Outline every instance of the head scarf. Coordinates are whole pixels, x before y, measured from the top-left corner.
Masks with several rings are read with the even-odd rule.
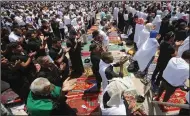
[[[142,18],[138,18],[136,21],[137,24],[144,24],[144,19]]]
[[[157,31],[153,30],[150,32],[150,38],[156,38],[156,37],[158,33]]]

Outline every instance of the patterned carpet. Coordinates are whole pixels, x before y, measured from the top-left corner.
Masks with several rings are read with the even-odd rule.
[[[173,95],[171,97],[168,102],[173,103],[181,104],[185,104],[186,100],[185,95],[186,97],[186,92],[181,90],[182,89],[177,89]],[[162,110],[163,112],[178,111],[181,109],[177,107],[172,107],[164,106],[164,110]],[[159,101],[163,101],[163,100],[165,93],[166,92],[164,92],[161,97]]]
[[[77,84],[75,88],[67,94],[67,102],[71,108],[72,108],[76,109],[77,113],[77,115],[99,115],[99,108],[98,97],[100,93],[85,93],[85,90],[96,90],[96,82],[94,77],[87,77],[83,76],[77,79]]]

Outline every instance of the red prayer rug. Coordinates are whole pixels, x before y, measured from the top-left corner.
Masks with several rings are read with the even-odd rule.
[[[118,44],[122,41],[117,37],[119,36],[109,36],[109,42],[113,44]]]
[[[88,51],[82,51],[82,56],[85,57],[89,57],[90,56],[90,52]]]
[[[186,92],[181,90],[182,89],[177,89],[175,92],[170,98],[168,102],[173,103],[181,104],[185,104],[186,100],[185,95],[186,97]],[[164,106],[164,110],[163,108],[162,112],[179,111],[180,109],[181,108],[177,107]],[[159,101],[163,101],[163,100],[165,94],[165,92],[164,92],[159,100]]]
[[[99,107],[98,98],[99,94],[92,94],[90,95],[86,95],[74,97],[67,99],[67,105],[68,103],[70,107],[76,109],[77,111],[77,115],[100,115],[99,112]]]
[[[73,91],[68,92],[67,97],[67,102],[71,108],[73,108],[77,110],[77,115],[99,115],[99,108],[98,97],[100,93],[84,93],[85,90],[93,89],[96,85],[96,79],[93,77],[87,77],[83,76],[77,79],[77,84]]]
[[[94,87],[96,90],[96,81],[95,77],[87,77],[83,76],[77,79],[77,83],[73,90],[68,92],[67,97],[69,98],[77,96],[83,96],[85,91],[88,90],[92,89],[93,92]]]
[[[1,94],[1,103],[4,104],[11,103],[20,102],[20,99],[16,99],[20,97],[11,89],[9,89],[5,91]],[[19,100],[19,101],[18,102],[18,100]]]

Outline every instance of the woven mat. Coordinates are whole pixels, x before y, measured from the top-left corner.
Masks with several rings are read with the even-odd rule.
[[[138,95],[137,91],[136,90],[132,90],[130,91],[126,91],[124,94],[124,96],[129,105],[133,102],[135,102],[135,106],[133,107],[131,111],[132,111],[132,114],[135,113],[139,112],[140,114],[145,115],[147,114],[143,111],[145,110],[143,104],[144,103],[137,103],[136,101],[136,97],[135,99],[136,95]]]
[[[1,94],[1,103],[4,104],[9,102],[10,101],[14,100],[19,97],[12,89],[9,89],[5,91]]]
[[[83,96],[85,91],[88,90],[96,88],[96,81],[95,77],[86,77],[84,74],[83,76],[77,79],[77,83],[74,89],[73,90],[68,92],[67,97],[70,98],[78,96]]]
[[[119,36],[109,36],[109,42],[117,45],[117,44],[121,43],[121,40]]]
[[[84,94],[84,91],[87,90],[88,90],[94,87],[95,85],[96,87],[96,81],[94,77],[87,77],[83,76],[77,79],[77,84],[75,88],[67,94],[67,102],[71,108],[73,108],[77,109],[77,115],[99,115],[99,108],[98,97],[100,93],[92,93]]]
[[[68,103],[70,107],[73,108],[77,109],[77,115],[100,115],[99,113],[99,109],[98,96],[100,95],[96,94],[92,94],[90,95],[86,95],[74,97],[67,99],[67,105]]]
[[[181,104],[185,104],[186,100],[185,95],[186,97],[186,92],[181,90],[182,89],[177,89],[175,92],[170,98],[168,102],[173,103]],[[164,106],[164,110],[162,110],[163,112],[178,111],[181,109],[178,107],[174,107]],[[166,92],[164,92],[159,100],[159,101],[163,101],[163,100],[165,93]]]

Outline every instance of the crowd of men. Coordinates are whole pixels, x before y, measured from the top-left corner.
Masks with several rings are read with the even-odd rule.
[[[113,63],[113,57],[109,51],[109,40],[108,35],[112,27],[116,27],[119,34],[126,34],[128,37],[125,43],[134,43],[136,52],[133,58],[133,72],[140,70],[142,76],[146,75],[149,66],[153,60],[156,52],[159,48],[159,55],[156,68],[152,76],[152,83],[155,91],[158,91],[158,96],[156,99],[157,101],[165,89],[166,93],[163,102],[167,102],[176,89],[182,86],[185,80],[189,78],[189,64],[190,54],[189,47],[190,25],[189,19],[190,7],[190,2],[186,1],[160,2],[129,2],[109,1],[99,2],[95,1],[71,2],[27,2],[16,2],[10,1],[1,3],[1,80],[10,84],[11,89],[26,103],[29,115],[48,115],[52,114],[56,115],[65,114],[75,115],[77,113],[66,104],[66,93],[73,88],[77,79],[72,79],[67,77],[79,77],[84,73],[84,69],[81,54],[82,47],[87,43],[87,30],[97,22],[95,21],[99,18],[100,21],[98,30],[92,33],[93,40],[90,46],[92,69],[97,81],[98,91],[100,91],[101,85],[101,81],[104,93],[100,107],[103,115],[126,115],[128,107],[126,107],[121,98],[116,98],[121,95],[128,85],[122,80],[112,78],[119,77],[123,77],[123,64],[129,59],[125,57],[116,63]],[[113,71],[114,66],[120,67],[120,73],[118,74]],[[185,114],[189,111],[183,109],[180,113]],[[65,55],[69,53],[69,58]],[[66,47],[61,46],[65,43]],[[97,13],[101,16],[97,17]]]

